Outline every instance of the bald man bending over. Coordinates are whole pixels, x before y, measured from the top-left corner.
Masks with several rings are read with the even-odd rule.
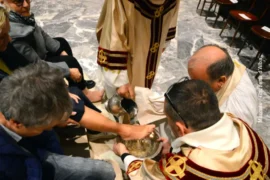
[[[199,79],[204,81],[208,83],[216,93],[219,103],[220,110],[223,112],[229,112],[240,118],[252,127],[257,118],[257,109],[258,105],[257,100],[258,99],[256,91],[250,79],[246,70],[246,67],[238,62],[232,60],[226,49],[223,48],[216,45],[205,45],[195,52],[188,62],[188,73],[192,79]]]

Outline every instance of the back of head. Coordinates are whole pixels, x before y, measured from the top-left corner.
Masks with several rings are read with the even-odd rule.
[[[189,68],[191,68],[197,64],[197,66],[206,65],[206,72],[210,81],[214,81],[218,80],[221,76],[225,76],[227,77],[231,76],[234,70],[234,65],[233,61],[231,57],[226,49],[215,44],[210,44],[208,45],[202,46],[201,48],[197,50],[191,58],[189,64]]]
[[[181,116],[181,118],[179,116],[174,110],[169,103],[165,103],[165,111],[168,116],[174,121],[183,121],[180,119],[182,118],[186,121],[187,125],[195,131],[201,130],[209,127],[218,122],[221,116],[220,111],[218,105],[218,101],[215,94],[208,84],[203,81],[199,80],[189,80],[174,84],[169,93],[170,98]]]
[[[62,73],[58,70],[54,68],[49,67],[45,62],[39,62],[41,63],[32,64],[20,69],[16,70],[13,74],[6,78],[4,78],[0,84],[0,110],[8,120],[12,119],[22,124],[27,127],[32,127],[50,124],[52,121],[61,120],[65,116],[69,117],[71,113],[72,109],[71,101],[69,96],[65,82],[64,82]]]
[[[207,72],[210,79],[212,81],[218,80],[221,76],[225,76],[227,77],[231,76],[234,70],[234,64],[232,59],[227,50],[227,49],[221,47],[217,45],[207,45],[210,46],[216,47],[223,51],[224,55],[225,54],[224,58],[218,59],[216,62],[212,64],[207,68]]]

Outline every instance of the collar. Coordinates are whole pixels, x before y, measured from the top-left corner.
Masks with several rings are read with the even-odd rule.
[[[229,77],[227,81],[219,91],[215,93],[219,102],[219,107],[223,106],[222,105],[228,98],[238,85],[243,75],[246,70],[246,67],[240,63],[236,61],[234,61],[234,69],[233,74]]]
[[[240,145],[240,140],[239,135],[237,129],[234,125],[232,120],[225,112],[223,116],[216,124],[215,124],[210,127],[207,128],[199,131],[193,132],[183,136],[176,139],[172,142],[173,151],[175,152],[179,152],[182,145],[186,144],[193,147],[202,147],[217,150],[224,150],[222,151],[230,150],[234,149]]]
[[[23,138],[21,136],[10,130],[3,125],[1,123],[0,125],[8,135],[12,137],[16,142],[18,142]]]

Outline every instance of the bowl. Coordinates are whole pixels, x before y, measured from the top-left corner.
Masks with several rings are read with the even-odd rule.
[[[139,140],[130,140],[124,141],[126,140],[121,140],[122,143],[125,144],[125,145],[129,151],[129,153],[137,157],[142,158],[151,158],[149,159],[156,157],[161,152],[162,146],[162,142],[157,140],[161,137],[157,131],[153,131],[149,136],[143,139]]]
[[[121,116],[125,114],[128,114],[130,119],[134,119],[137,116],[138,112],[138,108],[137,104],[133,100],[124,98],[117,94],[114,95],[104,103],[105,105],[105,109],[110,113],[117,117]]]

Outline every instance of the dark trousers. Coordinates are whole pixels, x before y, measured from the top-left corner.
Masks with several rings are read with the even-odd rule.
[[[68,42],[63,38],[53,38],[56,40],[60,42],[60,50],[58,54],[50,53],[47,54],[47,56],[46,61],[53,62],[65,62],[69,68],[77,68],[80,72],[82,76],[82,80],[80,82],[76,82],[74,81],[69,77],[66,78],[69,83],[69,86],[75,86],[82,90],[86,88],[86,83],[84,77],[83,70],[77,59],[73,57],[73,54],[70,46]],[[64,51],[69,55],[67,56],[60,56],[60,54],[63,50]]]

